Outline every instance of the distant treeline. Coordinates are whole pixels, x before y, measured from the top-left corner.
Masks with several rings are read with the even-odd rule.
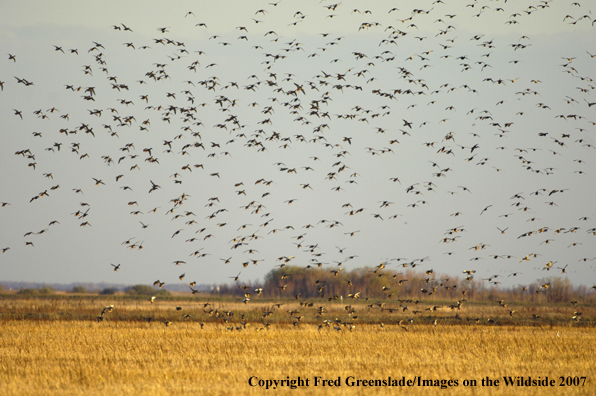
[[[323,298],[332,300],[353,298],[372,299],[462,301],[496,301],[503,300],[533,303],[565,303],[576,300],[596,303],[596,289],[582,285],[574,286],[567,277],[556,276],[541,279],[531,284],[506,288],[499,286],[500,276],[482,280],[474,274],[469,274],[464,277],[450,277],[431,270],[423,272],[408,269],[402,272],[380,267],[345,270],[340,267],[330,270],[326,268],[309,268],[294,266],[284,266],[270,271],[261,283],[252,282],[246,283],[235,282],[224,285],[194,285],[194,290],[200,290],[202,295],[211,294],[222,296],[233,296],[253,300],[257,297],[281,299],[291,298],[303,301],[316,298]],[[45,295],[52,294],[56,291],[65,291],[75,293],[96,293],[108,295],[123,292],[130,295],[164,295],[171,291],[192,293],[186,282],[165,285],[163,289],[153,285],[126,285],[78,283],[66,285],[62,284],[43,284],[19,282],[0,282],[0,291],[18,290],[19,294],[34,295]]]
[[[114,294],[118,292],[127,292],[139,285],[114,284],[110,283],[86,283],[78,282],[69,284],[28,282],[18,282],[4,281],[0,283],[0,291],[19,291],[26,290],[30,291],[37,290],[42,292],[39,294],[47,294],[57,291],[79,293],[85,293]],[[188,283],[184,282],[167,284],[162,289],[151,286],[155,290],[153,294],[161,290],[167,290],[171,292],[182,292],[189,291]],[[216,288],[216,286],[206,285],[196,285],[194,288],[203,292],[211,290]]]
[[[499,281],[501,277],[492,277],[491,281],[474,278],[469,279],[442,275],[433,271],[419,272],[410,269],[402,272],[377,267],[373,268],[363,268],[350,270],[317,268],[308,268],[293,266],[285,266],[270,271],[262,284],[249,283],[243,284],[235,283],[218,287],[218,294],[255,297],[257,295],[273,298],[294,298],[302,300],[315,298],[340,299],[354,298],[385,299],[442,300],[493,301],[501,299],[531,302],[567,302],[579,299],[583,301],[596,301],[596,290],[583,285],[575,286],[565,277],[549,277],[528,285],[520,285],[505,289],[493,283]]]
[[[79,282],[67,284],[33,282],[32,282],[0,281],[0,287],[6,291],[15,290],[50,288],[56,291],[72,291],[74,288],[81,287],[91,292],[97,292],[107,288],[112,288],[118,290],[122,290],[127,286],[122,284],[102,283],[89,283]]]

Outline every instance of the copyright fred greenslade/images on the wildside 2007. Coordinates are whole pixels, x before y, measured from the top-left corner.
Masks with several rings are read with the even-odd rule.
[[[282,388],[296,389],[310,387],[427,387],[445,389],[462,386],[467,387],[584,387],[587,377],[571,376],[548,377],[536,376],[506,376],[495,378],[485,377],[478,379],[436,379],[419,376],[407,377],[389,377],[373,379],[353,376],[330,378],[324,378],[319,376],[309,377],[297,377],[281,379],[266,379],[255,376],[251,376],[248,380],[248,386],[274,390]]]

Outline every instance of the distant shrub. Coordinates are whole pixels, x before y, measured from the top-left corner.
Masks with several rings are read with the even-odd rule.
[[[168,290],[162,289],[157,290],[153,287],[146,285],[135,285],[127,290],[127,294],[133,295],[146,296],[169,296],[172,294]]]
[[[71,292],[74,293],[88,293],[88,291],[86,287],[84,286],[74,286]]]
[[[43,286],[37,289],[40,295],[50,295],[55,293],[55,289],[53,287],[49,286]]]
[[[172,295],[170,291],[165,289],[161,289],[154,295],[160,297],[158,296],[165,297],[170,296]]]
[[[146,285],[137,285],[130,287],[126,292],[131,295],[153,295],[157,292],[156,291],[153,287]]]
[[[37,289],[27,288],[20,289],[16,294],[29,296],[38,295],[51,295],[55,293],[55,289],[50,286],[43,286]]]
[[[112,287],[107,287],[109,288],[105,288],[98,294],[103,295],[112,295],[119,291],[117,290],[119,289]]]
[[[26,295],[24,296],[31,295],[37,295],[39,294],[37,289],[26,288],[22,288],[16,293],[19,295]]]

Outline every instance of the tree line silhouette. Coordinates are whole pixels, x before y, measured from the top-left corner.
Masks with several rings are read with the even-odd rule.
[[[270,271],[262,283],[251,282],[240,284],[236,282],[218,286],[213,292],[220,295],[245,296],[286,299],[291,298],[299,300],[316,299],[340,300],[353,298],[370,299],[453,301],[493,301],[505,299],[531,303],[565,303],[573,300],[596,301],[596,292],[585,285],[573,285],[567,277],[553,277],[543,278],[531,284],[505,288],[494,283],[500,276],[482,279],[478,277],[452,277],[440,274],[433,270],[419,271],[408,269],[401,271],[377,267],[368,267],[349,270],[337,269],[331,270],[324,268],[307,268],[295,266],[284,266]]]

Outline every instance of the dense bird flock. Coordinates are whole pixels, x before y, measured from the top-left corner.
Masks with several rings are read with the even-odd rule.
[[[115,14],[112,26],[78,36],[61,35],[63,41],[39,44],[21,54],[19,46],[6,47],[0,70],[2,114],[1,271],[14,277],[83,279],[162,285],[189,281],[188,293],[197,293],[196,284],[231,282],[239,286],[285,266],[320,267],[341,278],[343,268],[369,267],[374,272],[419,270],[430,275],[429,291],[440,283],[439,273],[512,288],[525,287],[547,276],[570,276],[576,283],[593,284],[596,226],[593,203],[595,104],[593,97],[596,48],[593,41],[595,17],[588,2],[516,1],[472,1],[465,6],[447,0],[411,2],[285,1],[249,5],[255,9],[205,19],[199,7],[173,16],[162,10],[172,23],[150,27],[135,17]],[[548,292],[549,284],[540,284],[537,292]]]

